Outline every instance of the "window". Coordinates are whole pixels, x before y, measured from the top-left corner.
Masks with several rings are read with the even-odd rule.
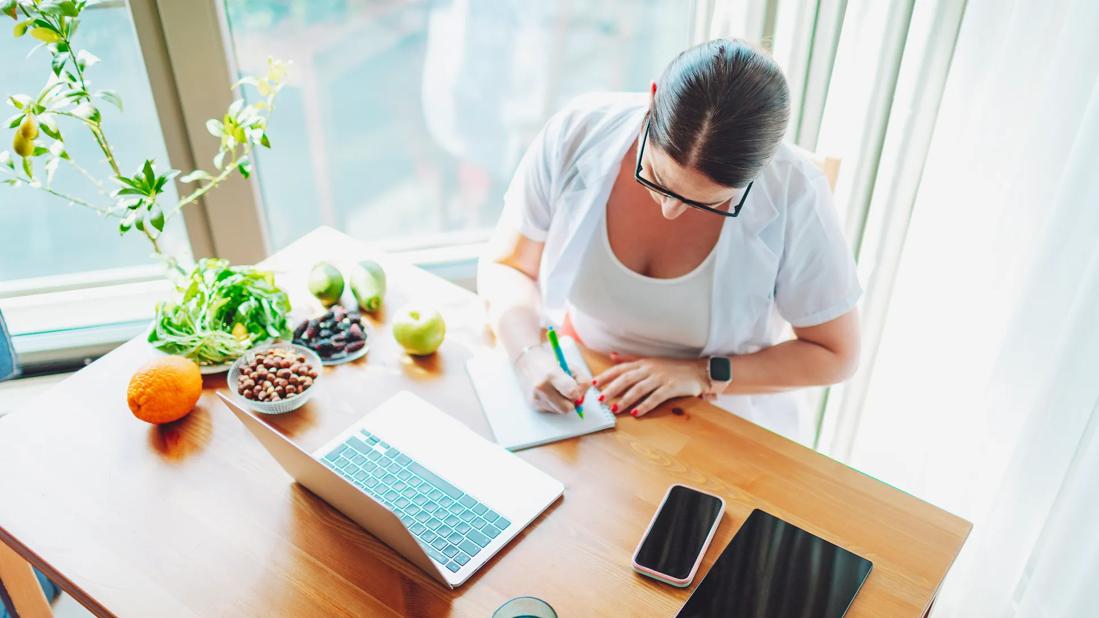
[[[50,284],[40,278],[80,274],[76,277],[64,277],[71,284],[103,278],[105,269],[142,266],[151,274],[158,271],[151,261],[147,242],[136,233],[120,239],[116,226],[90,210],[74,206],[44,192],[26,187],[14,189],[5,185],[0,187],[0,297],[14,292],[16,286],[27,292]],[[123,172],[133,173],[147,156],[164,165],[168,163],[144,66],[128,11],[122,3],[109,3],[85,11],[76,40],[79,48],[91,50],[103,62],[87,70],[98,88],[115,89],[124,101],[125,115],[109,104],[100,104],[105,129]],[[41,48],[24,60],[36,43],[29,35],[16,40],[6,32],[0,39],[0,57],[6,60],[0,67],[0,93],[36,95],[50,74],[50,55]],[[61,126],[72,157],[101,181],[110,171],[94,141],[84,128],[62,121]],[[52,185],[58,190],[104,205],[107,201],[94,185],[70,165],[60,166]],[[169,231],[164,241],[178,250],[186,250],[186,240],[181,218]],[[5,122],[2,150],[11,150],[11,135]],[[18,321],[13,319],[12,328],[18,330]]]
[[[0,187],[0,311],[4,311],[24,371],[53,371],[109,351],[115,344],[139,333],[153,312],[154,302],[169,292],[161,266],[153,261],[147,240],[135,233],[120,239],[116,224],[83,207],[67,205],[64,200],[29,187],[14,188],[4,185]],[[149,83],[129,11],[123,2],[107,2],[84,11],[76,41],[78,49],[88,49],[103,61],[87,71],[96,88],[114,89],[123,100],[125,113],[107,103],[99,103],[105,131],[123,173],[133,173],[147,157],[166,167],[168,160]],[[73,166],[60,165],[51,187],[94,204],[108,204],[105,194],[115,188],[107,181],[109,170],[97,145],[84,128],[62,119],[59,123],[72,158],[105,185],[100,189]],[[35,96],[50,75],[50,54],[42,48],[27,56],[36,43],[29,35],[18,39],[6,34],[0,37],[0,91],[4,96],[18,93]],[[161,240],[163,249],[188,260],[189,244],[181,217],[170,223]],[[11,150],[12,134],[4,123],[2,150]],[[174,187],[169,187],[165,202],[175,201]],[[36,160],[36,174],[42,173],[42,160]]]
[[[331,225],[363,240],[403,239],[405,246],[441,244],[479,237],[495,223],[510,176],[526,146],[552,113],[580,93],[603,90],[643,91],[674,55],[690,44],[691,5],[675,0],[638,0],[611,3],[588,0],[567,3],[487,0],[291,2],[274,0],[226,0],[226,11],[240,73],[261,72],[268,55],[293,61],[289,87],[280,95],[270,131],[275,147],[259,154],[257,168],[273,251],[318,225]]]

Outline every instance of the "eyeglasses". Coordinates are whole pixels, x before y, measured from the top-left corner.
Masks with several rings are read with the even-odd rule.
[[[746,200],[753,183],[749,182],[738,204],[735,205],[731,211],[724,211],[717,208],[722,202],[715,204],[706,204],[685,198],[647,179],[642,176],[642,164],[645,146],[648,140],[651,118],[646,125],[643,139],[639,151],[635,176],[635,180],[645,187],[662,195],[679,201],[690,207],[727,217],[737,217]]]

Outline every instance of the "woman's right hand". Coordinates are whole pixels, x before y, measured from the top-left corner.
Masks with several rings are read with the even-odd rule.
[[[522,388],[533,407],[542,411],[564,414],[574,413],[576,405],[580,404],[587,389],[585,385],[590,382],[590,378],[574,377],[567,374],[562,370],[553,353],[544,344],[527,349],[515,362],[516,370]]]

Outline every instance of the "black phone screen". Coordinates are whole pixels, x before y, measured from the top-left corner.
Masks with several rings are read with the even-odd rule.
[[[844,615],[872,568],[872,562],[758,509],[752,512],[679,613],[677,618],[693,618],[734,616],[750,618],[805,616],[836,618]]]
[[[672,488],[636,555],[636,561],[639,565],[677,579],[685,579],[690,573],[722,508],[721,500],[716,497],[685,487],[677,485]]]

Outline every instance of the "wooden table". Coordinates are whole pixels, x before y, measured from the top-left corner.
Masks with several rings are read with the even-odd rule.
[[[629,568],[632,551],[669,484],[683,482],[724,496],[728,508],[696,582],[701,578],[753,508],[761,508],[872,560],[875,568],[851,609],[852,616],[924,616],[971,528],[970,523],[697,399],[677,402],[681,415],[666,406],[641,419],[620,418],[617,429],[522,452],[520,456],[565,483],[566,495],[459,590],[446,590],[316,497],[296,485],[213,395],[225,386],[224,378],[208,378],[202,400],[189,417],[158,428],[132,418],[125,401],[125,388],[133,369],[158,353],[136,339],[70,377],[23,410],[0,419],[0,539],[96,614],[125,616],[220,615],[486,616],[510,597],[531,594],[547,600],[563,616],[673,616],[690,593],[638,575]],[[408,388],[492,438],[462,365],[475,349],[491,343],[479,299],[467,291],[386,256],[380,257],[390,276],[389,312],[412,302],[438,306],[448,322],[448,336],[439,353],[425,360],[411,360],[396,348],[383,315],[375,322],[366,359],[329,369],[314,400],[298,411],[270,422],[307,449],[316,448],[394,392]],[[379,253],[333,230],[320,228],[266,261],[302,313],[318,307],[304,292],[304,273],[320,258],[344,265]],[[606,360],[588,353],[593,370],[606,366]]]

